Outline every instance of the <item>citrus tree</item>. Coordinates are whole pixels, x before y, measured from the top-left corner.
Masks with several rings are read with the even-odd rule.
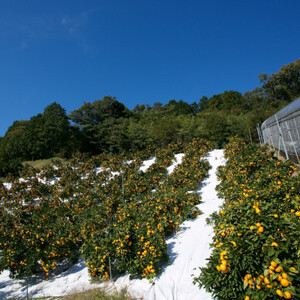
[[[199,277],[195,278],[194,283],[210,292],[218,299],[254,299],[299,298],[300,292],[299,286],[300,280],[299,272],[300,266],[299,246],[300,240],[300,203],[299,199],[300,193],[299,176],[296,176],[297,167],[290,161],[283,162],[276,159],[264,148],[254,145],[247,145],[240,140],[236,138],[230,141],[225,151],[227,159],[226,166],[220,168],[218,174],[221,181],[218,187],[219,196],[224,198],[224,203],[218,213],[214,213],[208,221],[214,226],[215,234],[212,245],[213,250],[206,267],[201,268],[201,273]]]

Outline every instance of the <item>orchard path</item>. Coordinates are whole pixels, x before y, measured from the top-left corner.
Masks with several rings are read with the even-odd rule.
[[[203,289],[199,290],[198,286],[192,285],[193,277],[199,275],[199,267],[205,266],[206,260],[209,256],[211,252],[209,245],[212,241],[213,234],[213,228],[206,224],[206,218],[210,216],[222,204],[223,200],[218,197],[216,192],[217,178],[216,173],[218,166],[226,164],[225,162],[223,150],[213,150],[207,154],[206,158],[212,167],[209,172],[209,176],[203,182],[198,192],[202,197],[202,203],[197,206],[204,213],[193,220],[188,220],[181,225],[181,231],[168,240],[168,248],[171,260],[171,264],[164,268],[163,272],[155,281],[144,297],[145,300],[187,300],[210,300],[212,296]]]

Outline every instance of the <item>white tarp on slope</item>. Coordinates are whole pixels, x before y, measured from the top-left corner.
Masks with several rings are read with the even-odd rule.
[[[209,177],[203,182],[199,191],[202,197],[202,203],[198,206],[204,214],[195,219],[184,222],[181,226],[181,231],[177,233],[174,237],[168,240],[168,247],[171,260],[171,264],[164,269],[162,273],[152,286],[145,296],[144,300],[152,300],[156,299],[163,300],[183,300],[188,299],[206,300],[211,299],[211,296],[203,290],[192,284],[193,277],[199,275],[199,267],[206,266],[206,259],[210,254],[209,244],[212,242],[213,230],[211,226],[206,225],[206,218],[215,211],[222,204],[222,200],[218,198],[215,188],[217,183],[216,171],[217,167],[225,162],[222,150],[213,150],[206,156],[212,167],[209,173]]]
[[[216,170],[219,165],[226,164],[223,155],[223,150],[213,150],[207,154],[207,159],[212,167],[209,172],[209,176],[202,184],[198,192],[202,195],[202,202],[199,206],[200,210],[204,213],[195,219],[184,222],[181,226],[181,230],[167,241],[171,264],[165,267],[159,277],[155,279],[152,285],[145,279],[141,280],[129,280],[129,275],[123,276],[119,278],[112,284],[108,284],[108,288],[120,290],[123,287],[127,286],[130,294],[138,299],[153,300],[190,300],[194,299],[201,300],[207,300],[212,299],[210,295],[192,284],[193,277],[199,275],[199,267],[204,266],[210,254],[209,244],[212,242],[213,231],[212,227],[206,225],[206,219],[210,214],[218,209],[222,202],[217,196],[215,189],[217,183]],[[60,296],[93,288],[107,286],[107,284],[90,284],[87,268],[81,259],[77,264],[65,272],[55,277],[50,278],[49,281],[39,281],[34,284],[30,284],[28,289],[30,297]],[[21,298],[26,297],[26,285],[24,280],[13,280],[8,277],[8,271],[5,271],[0,274],[0,299]],[[182,157],[179,155],[175,157],[176,163],[180,163]]]

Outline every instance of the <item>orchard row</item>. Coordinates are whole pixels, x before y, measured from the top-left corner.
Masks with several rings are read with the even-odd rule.
[[[247,145],[240,140],[236,138],[231,140],[226,149],[227,164],[219,169],[219,178],[221,182],[218,187],[219,196],[225,199],[224,203],[219,212],[212,215],[209,221],[214,226],[215,234],[212,246],[213,250],[206,267],[202,268],[200,276],[194,282],[210,291],[218,299],[243,299],[247,300],[280,299],[300,299],[300,258],[299,254],[300,234],[300,184],[296,166],[290,161],[283,162],[273,158],[273,155],[264,148],[254,145]]]
[[[134,276],[152,278],[157,275],[163,263],[168,261],[167,247],[165,238],[174,232],[185,219],[196,217],[200,212],[195,205],[200,203],[200,195],[194,192],[208,173],[209,164],[202,158],[212,147],[204,140],[195,140],[187,146],[176,144],[169,145],[166,149],[150,149],[145,153],[138,153],[129,161],[125,155],[111,157],[102,155],[86,160],[79,156],[66,164],[57,163],[38,172],[28,168],[22,176],[23,180],[11,178],[11,187],[7,188],[0,183],[0,270],[9,269],[11,277],[20,278],[44,272],[46,279],[61,262],[75,262],[81,255],[85,260],[92,277],[106,279],[111,274],[128,272]],[[172,164],[174,153],[185,152],[182,162],[169,176],[166,168]],[[153,154],[157,159],[144,173],[140,170],[143,160]]]

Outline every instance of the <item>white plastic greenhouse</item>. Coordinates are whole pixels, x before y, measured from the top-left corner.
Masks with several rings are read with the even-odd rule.
[[[263,122],[263,123],[258,131],[261,144],[267,144],[274,149],[278,151],[278,157],[281,152],[285,153],[286,159],[294,158],[299,164],[300,162],[299,158],[300,156],[300,97],[299,97],[288,105],[279,111]]]

